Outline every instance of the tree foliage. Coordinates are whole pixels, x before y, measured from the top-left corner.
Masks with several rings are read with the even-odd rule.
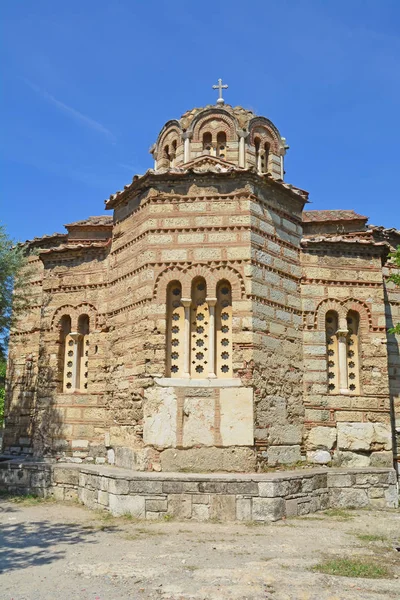
[[[400,269],[400,246],[398,246],[396,251],[392,253],[389,255],[390,257],[393,261],[396,266]],[[389,277],[389,281],[393,281],[396,285],[400,287],[400,272],[398,273],[394,273]],[[400,336],[400,322],[393,327],[394,328],[388,329],[389,333],[399,334]]]
[[[22,246],[15,246],[12,241],[8,236],[4,227],[0,225],[0,360],[5,360],[5,350],[9,331],[15,320],[29,305],[28,285],[29,273],[26,267],[26,260]]]

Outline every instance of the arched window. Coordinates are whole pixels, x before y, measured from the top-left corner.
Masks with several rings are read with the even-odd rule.
[[[60,389],[64,392],[68,391],[72,386],[70,379],[72,377],[72,373],[71,369],[73,364],[71,360],[73,353],[69,347],[69,343],[70,339],[69,335],[71,331],[71,317],[68,315],[63,315],[60,322],[60,337],[59,363],[61,367],[61,380]],[[69,378],[67,373],[71,373]],[[69,351],[72,354],[69,356]]]
[[[89,316],[85,314],[79,316],[78,323],[78,331],[79,335],[78,342],[78,362],[77,366],[76,389],[83,391],[88,389],[88,368],[89,346],[90,343],[89,338]]]
[[[212,134],[209,132],[205,132],[203,135],[203,153],[206,154],[211,154],[213,153],[212,140]]]
[[[177,140],[173,140],[171,145],[170,162],[170,166],[173,167],[175,166],[176,162]]]
[[[334,311],[329,311],[326,315],[326,336],[327,354],[328,376],[328,391],[331,393],[339,393],[339,368],[338,345],[338,339],[337,334],[339,323],[338,314]]]
[[[261,163],[260,148],[261,142],[259,138],[258,137],[254,139],[255,153],[255,165],[258,172],[261,172]]]
[[[360,394],[360,376],[359,353],[359,314],[353,311],[349,311],[347,315],[347,329],[339,329],[339,323],[338,314],[334,311],[329,311],[326,315],[326,333],[328,377],[328,392],[338,394],[338,393],[347,394]]]
[[[260,172],[264,173],[268,172],[268,161],[270,145],[267,143],[265,143],[261,152],[260,153]]]
[[[166,145],[164,148],[164,153],[163,151],[164,159],[166,159],[167,165],[167,167],[170,167],[171,165],[171,157],[169,147],[169,145]]]
[[[216,322],[216,337],[215,335],[216,350],[215,354],[216,358],[216,377],[232,377],[232,297],[231,286],[228,281],[220,281],[217,287]]]
[[[217,135],[217,153],[216,153],[219,158],[224,159],[226,158],[226,133],[224,132],[219,132]]]
[[[190,376],[193,378],[204,378],[208,377],[208,350],[209,328],[209,309],[206,301],[207,293],[207,288],[205,278],[199,277],[194,279],[192,283],[191,300],[190,329]]]
[[[347,327],[348,331],[347,340],[347,362],[348,384],[349,393],[354,394],[360,394],[360,376],[359,353],[359,314],[354,311],[349,311],[347,315]]]
[[[184,308],[181,302],[182,292],[182,287],[179,281],[173,281],[168,285],[167,292],[167,375],[171,377],[182,377],[183,373],[184,345]]]

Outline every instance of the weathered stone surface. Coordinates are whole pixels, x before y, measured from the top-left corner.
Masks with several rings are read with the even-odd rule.
[[[290,464],[295,463],[301,460],[301,451],[299,445],[287,446],[271,446],[268,450],[268,464],[275,465],[280,463],[283,464]]]
[[[368,506],[369,502],[368,494],[365,489],[348,488],[342,489],[334,489],[336,488],[330,490],[330,500],[331,506],[339,508],[362,508]]]
[[[214,398],[194,397],[185,398],[183,410],[183,434],[182,443],[183,447],[191,447],[197,445],[213,446],[215,442],[214,430],[215,416],[215,403]],[[165,446],[164,442],[162,445]]]
[[[355,467],[366,467],[370,466],[370,458],[369,454],[365,454],[357,452],[343,451],[334,453],[334,464],[350,468]]]
[[[330,452],[323,450],[316,450],[314,451],[308,451],[307,454],[307,460],[312,463],[319,464],[327,464],[331,462],[332,458]]]
[[[287,424],[283,425],[272,425],[269,429],[269,436],[268,440],[269,444],[274,445],[279,444],[292,445],[301,444],[302,438],[302,427],[299,425],[294,425]]]
[[[255,471],[256,465],[256,455],[254,450],[249,448],[208,448],[204,447],[183,450],[177,449],[167,449],[160,453],[160,458],[163,471],[173,471],[212,472],[224,471],[229,472],[248,472]]]
[[[220,427],[222,446],[252,446],[254,442],[254,438],[253,395],[253,388],[222,388],[220,391],[220,412],[221,418]]]
[[[252,517],[252,510],[251,512],[252,503],[251,499],[243,498],[237,498],[236,503],[236,519],[240,521],[250,521]]]
[[[254,498],[253,502],[252,519],[258,521],[275,521],[280,519],[284,516],[285,512],[285,501],[281,498]]]
[[[172,494],[168,496],[168,514],[169,514],[179,519],[187,519],[191,518],[192,514],[192,496],[188,494]]]
[[[336,427],[324,427],[318,426],[312,428],[309,432],[306,444],[307,450],[326,449],[331,450],[336,442],[337,436]]]
[[[390,425],[382,423],[348,423],[345,422],[337,424],[338,434],[338,446],[339,450],[364,451],[372,450],[376,446],[383,450],[390,450],[392,446]]]
[[[129,514],[137,518],[145,518],[145,497],[137,495],[133,496],[127,495],[118,495],[110,493],[109,496],[109,507],[110,511],[114,516],[118,516],[126,514]]]
[[[373,452],[370,457],[370,463],[371,467],[375,467],[379,468],[384,467],[391,467],[393,464],[393,452],[389,451],[382,451],[378,452]]]
[[[212,519],[223,521],[234,521],[236,518],[236,497],[233,495],[213,495],[210,499],[210,515]]]
[[[57,467],[54,470],[53,478],[54,482],[59,483],[74,485],[78,485],[79,475],[79,470],[77,469]]]
[[[176,446],[177,408],[177,400],[174,388],[165,388],[156,386],[146,390],[146,398],[144,406],[144,416],[143,439],[145,444],[151,445],[162,448]]]
[[[192,507],[192,519],[199,521],[206,521],[210,519],[210,507],[209,505],[199,504],[193,504]]]

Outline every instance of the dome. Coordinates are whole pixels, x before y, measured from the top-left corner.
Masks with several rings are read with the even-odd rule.
[[[269,173],[274,179],[284,180],[283,158],[288,147],[285,140],[270,120],[240,106],[234,107],[225,104],[217,106],[211,105],[201,108],[195,108],[184,113],[180,119],[168,121],[164,126],[151,150],[155,161],[155,171],[161,173],[169,170],[190,168],[203,160],[205,156],[211,157],[208,161],[226,168],[237,167],[241,169],[252,169],[263,174]]]

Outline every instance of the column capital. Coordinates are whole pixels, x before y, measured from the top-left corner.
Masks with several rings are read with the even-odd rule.
[[[192,301],[191,298],[181,298],[181,302],[184,307],[186,308],[190,308],[191,306]]]
[[[182,139],[184,140],[188,139],[192,139],[193,135],[193,132],[191,131],[187,131],[182,133]]]
[[[217,302],[217,298],[212,298],[212,297],[210,298],[206,297],[206,302],[207,302],[209,306],[215,306]]]
[[[70,332],[68,335],[76,342],[80,340],[83,336],[84,335],[78,332]]]
[[[345,339],[349,333],[350,332],[346,329],[339,329],[336,331],[336,335],[337,335],[339,339],[344,337]]]

